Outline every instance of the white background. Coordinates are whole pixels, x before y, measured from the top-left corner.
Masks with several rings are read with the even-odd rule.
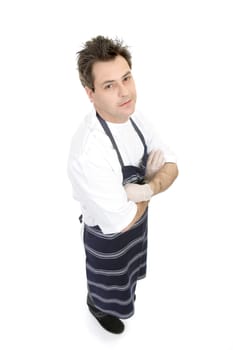
[[[16,349],[70,350],[82,348],[109,349],[141,347],[160,350],[233,350],[233,242],[232,205],[233,185],[232,155],[233,39],[232,2],[224,0],[168,1],[108,1],[51,1],[16,1],[4,0],[0,6],[0,167],[1,240],[0,245],[0,319],[1,325],[0,346],[1,350]],[[122,336],[115,336],[103,331],[88,312],[85,304],[86,294],[85,261],[78,219],[80,206],[72,199],[71,188],[66,172],[67,159],[71,138],[83,116],[91,107],[78,79],[75,54],[85,41],[99,34],[122,38],[130,47],[133,54],[133,71],[137,86],[139,107],[153,121],[157,131],[178,155],[180,175],[171,189],[153,199],[150,208],[150,222],[148,268],[148,278],[138,283],[135,316],[125,322],[126,330]]]

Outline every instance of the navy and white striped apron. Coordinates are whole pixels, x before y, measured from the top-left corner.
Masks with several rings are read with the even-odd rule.
[[[131,229],[125,232],[121,232],[109,234],[104,234],[98,226],[91,227],[84,224],[84,242],[86,257],[86,268],[88,291],[90,297],[95,307],[104,312],[115,316],[124,319],[131,317],[134,312],[134,298],[137,280],[145,277],[146,273],[147,243],[147,209],[139,221],[135,223]],[[106,122],[97,114],[99,120],[106,133],[109,137],[116,152],[122,168],[123,178],[123,186],[127,183],[138,183],[142,184],[144,180],[147,157],[147,147],[143,135],[133,120],[130,119],[131,123],[141,140],[144,146],[144,153],[139,167],[131,166],[125,166],[117,146],[109,128]]]

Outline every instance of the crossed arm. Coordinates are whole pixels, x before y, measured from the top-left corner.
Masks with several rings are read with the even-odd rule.
[[[155,195],[166,190],[166,189],[170,187],[177,177],[178,175],[178,168],[176,163],[163,163],[163,164],[160,168],[155,171],[153,175],[151,173],[146,185],[142,185],[130,184],[131,188],[129,192],[126,187],[127,194],[129,199],[133,200],[133,190],[135,185],[135,191],[143,189],[142,186],[146,186],[145,188],[146,192],[148,189],[148,200],[144,200],[142,201],[136,202],[137,208],[137,212],[133,220],[123,231],[124,232],[128,230],[141,218],[145,211],[148,205],[150,198]],[[140,193],[138,193],[138,194],[140,198]]]
[[[165,163],[156,173],[148,183],[152,190],[154,195],[164,191],[171,186],[175,179],[177,178],[178,174],[178,168],[176,163]]]

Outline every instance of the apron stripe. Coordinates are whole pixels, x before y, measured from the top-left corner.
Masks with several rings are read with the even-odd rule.
[[[96,283],[88,279],[87,278],[89,285],[91,285],[101,289],[108,290],[114,290],[121,291],[128,290],[131,284],[131,281],[135,275],[135,274],[141,270],[141,268],[146,266],[146,262],[143,263],[145,264],[140,264],[139,267],[138,267],[133,271],[132,272],[130,276],[127,276],[128,280],[129,279],[128,283],[127,283],[123,285],[109,285],[98,283]],[[114,281],[115,282],[117,282],[115,278]]]
[[[118,299],[105,299],[101,297],[97,294],[93,293],[92,296],[96,298],[102,302],[107,304],[108,303],[115,303],[121,305],[127,305],[131,303],[131,298],[128,299],[123,301]]]
[[[147,232],[143,232],[143,237],[141,237],[132,241],[123,249],[113,253],[104,253],[97,251],[93,249],[87,245],[85,245],[85,249],[92,255],[98,258],[103,259],[116,259],[123,256],[125,254],[130,250],[136,245],[141,243],[144,239],[145,233]]]
[[[114,276],[121,275],[125,274],[133,263],[139,258],[142,258],[146,253],[146,248],[145,250],[138,254],[133,258],[130,260],[126,267],[120,270],[106,270],[93,268],[92,266],[87,263],[86,265],[87,269],[93,273],[94,274],[106,275],[110,275]]]
[[[108,271],[108,273],[102,274],[98,274],[94,273],[91,270],[87,269],[87,277],[89,281],[100,282],[101,284],[105,284],[107,286],[113,285],[117,285],[121,286],[127,283],[130,277],[130,273],[132,272],[139,271],[141,276],[141,270],[144,265],[146,261],[146,254],[144,253],[142,257],[141,255],[138,259],[134,259],[133,263],[129,267],[127,271],[125,268],[125,272],[121,274],[115,274],[113,270]]]

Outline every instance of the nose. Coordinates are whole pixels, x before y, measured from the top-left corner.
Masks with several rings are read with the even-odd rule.
[[[124,97],[128,95],[128,90],[124,84],[123,83],[119,83],[119,86],[118,91],[119,97]]]

